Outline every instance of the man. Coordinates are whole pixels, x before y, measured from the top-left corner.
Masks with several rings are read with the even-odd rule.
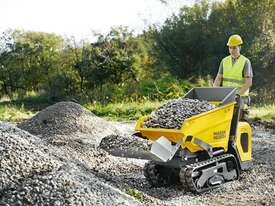
[[[226,57],[222,60],[220,64],[218,73],[215,79],[213,86],[216,87],[220,86],[231,87],[236,87],[238,88],[237,93],[241,96],[247,96],[248,98],[249,93],[249,89],[252,85],[252,81],[253,75],[251,64],[248,58],[240,54],[241,46],[243,42],[241,37],[240,36],[235,34],[235,35],[230,36],[227,45],[228,46],[230,55]]]

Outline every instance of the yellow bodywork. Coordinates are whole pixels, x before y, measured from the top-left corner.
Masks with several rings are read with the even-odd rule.
[[[250,125],[246,122],[239,122],[238,125],[238,129],[236,137],[236,142],[237,148],[241,161],[248,161],[252,159],[252,139],[251,141],[252,134]]]
[[[181,129],[173,129],[151,128],[143,128],[142,126],[145,120],[151,117],[147,116],[142,117],[138,120],[136,125],[135,130],[141,132],[143,136],[147,137],[149,139],[154,141],[158,139],[159,137],[164,136],[170,140],[170,141],[175,143],[180,141],[180,138],[182,138],[183,142],[181,146],[183,148],[188,148],[189,151],[194,152],[200,151],[204,149],[194,143],[194,138],[199,139],[208,144],[213,148],[223,148],[226,152],[228,149],[228,145],[231,123],[233,115],[235,102],[234,102],[221,106],[220,106],[210,111],[206,112],[196,115],[184,120]],[[192,140],[185,142],[185,141],[188,136],[193,136]]]

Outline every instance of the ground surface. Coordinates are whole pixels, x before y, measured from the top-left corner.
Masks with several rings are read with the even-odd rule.
[[[266,129],[264,125],[258,124],[253,129],[253,152],[254,164],[253,169],[242,173],[240,180],[225,184],[219,189],[199,195],[195,195],[175,186],[166,188],[152,188],[145,179],[142,173],[142,168],[146,161],[112,156],[98,147],[101,140],[104,136],[111,135],[129,136],[133,132],[134,122],[128,123],[106,121],[90,113],[79,105],[72,103],[59,103],[44,110],[31,119],[16,126],[0,122],[0,205],[275,205],[275,129]],[[141,145],[133,141],[126,145],[132,148]],[[142,144],[144,150],[147,146]]]

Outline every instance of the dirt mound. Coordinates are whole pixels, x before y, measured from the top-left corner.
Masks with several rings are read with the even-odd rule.
[[[47,138],[54,143],[59,144],[65,144],[67,140],[77,139],[81,139],[81,141],[86,141],[94,144],[98,144],[103,137],[111,134],[116,134],[120,132],[108,122],[103,119],[98,117],[80,105],[76,103],[70,102],[60,102],[48,107],[40,112],[32,118],[24,122],[19,124],[18,127],[31,133],[31,134],[39,136],[43,138]]]
[[[60,147],[60,149],[56,146],[43,144],[43,140],[32,135],[13,126],[6,124],[0,124],[0,179],[0,203],[4,205],[138,205],[140,204],[130,197],[105,183],[104,180],[96,176],[95,169],[101,161],[105,161],[106,157],[99,151],[95,152],[92,158],[96,159],[89,164],[91,165],[86,165],[81,160],[86,159],[74,150],[70,151],[65,147]]]

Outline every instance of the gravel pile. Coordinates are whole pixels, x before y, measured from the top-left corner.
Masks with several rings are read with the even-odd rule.
[[[60,102],[48,107],[40,112],[32,118],[22,123],[18,124],[18,127],[29,132],[34,135],[38,136],[42,138],[47,138],[49,142],[51,142],[54,144],[65,144],[69,141],[74,140],[88,142],[95,145],[99,144],[100,140],[104,137],[111,134],[116,134],[120,132],[107,121],[103,119],[98,117],[80,105],[76,103],[72,102]]]
[[[120,135],[110,135],[103,138],[99,146],[99,148],[100,148],[115,156],[123,157],[123,156],[131,158],[146,159],[154,158],[152,154],[150,152],[151,144],[153,144],[149,141],[145,139],[140,138],[133,135],[122,136]]]
[[[152,113],[150,119],[144,122],[143,126],[146,128],[157,128],[176,129],[180,129],[184,120],[195,115],[199,114],[203,112],[209,111],[215,108],[216,108],[216,106],[206,101],[202,101],[195,99],[184,98],[180,98],[178,99],[174,99],[169,101],[165,104],[159,107],[156,111]]]
[[[87,151],[95,160],[88,165],[84,164],[85,157],[79,152],[70,147],[60,147],[49,145],[45,145],[41,139],[34,136],[11,125],[0,123],[0,130],[0,201],[1,205],[133,205],[141,205],[129,196],[114,188],[107,184],[103,179],[99,178],[97,174],[100,170],[100,166],[96,165],[102,162],[106,162],[106,155],[99,151],[94,151],[92,156],[92,150]],[[95,173],[95,168],[99,169]]]
[[[103,138],[100,144],[100,148],[105,149],[116,149],[123,150],[129,148],[139,148],[146,151],[150,150],[150,144],[145,140],[138,137],[132,136],[126,136],[114,135],[110,135]]]

